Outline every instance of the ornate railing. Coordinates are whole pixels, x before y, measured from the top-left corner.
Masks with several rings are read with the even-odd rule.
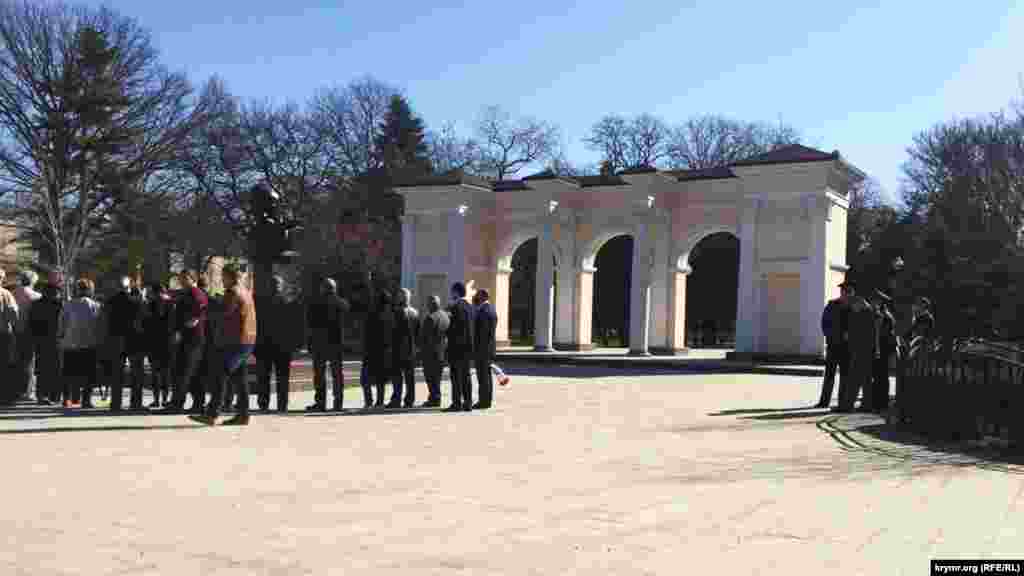
[[[995,435],[1015,440],[1024,436],[1024,348],[1007,343],[974,338],[948,340],[920,339],[910,344],[897,373],[896,406],[895,419],[926,435],[957,440],[979,439],[984,436]]]

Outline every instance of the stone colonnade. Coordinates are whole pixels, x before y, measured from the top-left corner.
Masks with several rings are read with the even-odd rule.
[[[402,285],[415,293],[421,305],[432,293],[445,297],[452,282],[461,280],[476,288],[487,287],[498,313],[497,341],[507,344],[511,257],[518,246],[534,237],[538,242],[535,294],[535,348],[581,350],[592,348],[594,265],[597,252],[605,242],[618,235],[633,236],[629,351],[636,355],[686,352],[685,317],[690,252],[701,239],[716,232],[732,232],[740,241],[736,347],[737,353],[821,356],[824,347],[819,324],[821,310],[845,272],[846,188],[852,168],[833,154],[822,154],[813,161],[738,164],[709,178],[693,178],[693,173],[644,170],[612,177],[570,180],[543,174],[517,181],[493,183],[456,175],[396,189],[407,199],[403,228]],[[559,289],[557,304],[553,295],[556,275]]]

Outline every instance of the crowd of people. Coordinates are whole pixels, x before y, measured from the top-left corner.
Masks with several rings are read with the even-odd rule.
[[[68,410],[94,408],[93,400],[100,378],[110,385],[110,411],[121,412],[125,386],[129,387],[129,411],[160,410],[165,413],[188,413],[194,420],[213,425],[224,411],[237,412],[225,425],[245,425],[249,420],[248,363],[255,354],[257,367],[257,404],[261,411],[270,411],[272,374],[276,382],[276,410],[288,411],[292,360],[303,346],[312,354],[315,397],[307,412],[328,410],[327,379],[332,379],[332,409],[341,411],[345,400],[343,367],[346,318],[352,308],[331,277],[320,281],[319,294],[303,303],[286,297],[282,277],[273,276],[268,297],[258,305],[241,280],[240,269],[229,265],[222,270],[225,292],[222,298],[209,293],[204,279],[189,269],[178,274],[179,290],[155,282],[143,285],[140,278],[122,277],[118,290],[102,302],[96,298],[94,282],[83,277],[75,282],[71,299],[64,298],[62,276],[53,273],[36,290],[38,278],[32,271],[20,272],[15,290],[0,289],[0,360],[15,376],[6,385],[24,389],[23,400],[43,405],[59,405]],[[361,379],[364,408],[414,407],[416,397],[415,368],[422,363],[428,394],[424,407],[440,407],[442,367],[449,366],[452,388],[451,412],[490,408],[493,401],[493,378],[506,385],[509,378],[494,364],[497,317],[486,290],[476,291],[470,304],[463,283],[452,285],[450,306],[443,310],[438,296],[433,296],[424,315],[411,306],[410,291],[375,290],[372,276],[367,277],[368,292],[363,299],[363,357]],[[474,405],[470,380],[471,365],[479,382],[478,400]],[[147,378],[154,397],[150,405],[142,405]],[[383,402],[387,382],[393,383],[390,401]],[[6,277],[0,269],[0,286]]]
[[[916,342],[930,334],[935,322],[931,302],[926,298],[918,298],[913,305],[911,326],[902,336],[898,334],[892,308],[892,297],[879,290],[875,290],[870,300],[859,293],[856,280],[848,277],[839,287],[841,291],[840,297],[827,303],[820,323],[826,340],[826,367],[821,394],[817,407],[828,408],[831,404],[836,373],[839,373],[838,405],[833,411],[845,413],[854,411],[858,395],[861,401],[857,411],[882,413],[888,409],[890,397],[889,373],[892,360],[898,359],[912,350]]]

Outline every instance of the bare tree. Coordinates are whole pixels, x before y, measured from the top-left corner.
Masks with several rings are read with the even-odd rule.
[[[778,147],[799,142],[801,137],[795,129],[781,122],[777,125],[761,123],[746,123],[716,115],[695,116],[672,130],[668,153],[669,163],[672,168],[701,169],[722,166],[769,151]]]
[[[313,99],[311,103],[314,124],[324,131],[324,135],[327,139],[327,151],[332,165],[339,176],[352,177],[369,174],[381,166],[382,158],[375,141],[389,108],[392,96],[400,93],[397,89],[371,77],[365,77],[342,87],[333,87],[321,90]]]
[[[149,34],[134,21],[106,8],[70,7],[63,4],[8,0],[0,3],[0,193],[18,200],[7,204],[9,215],[24,235],[43,243],[44,257],[52,267],[69,273],[84,248],[110,226],[112,213],[131,195],[153,187],[165,193],[170,188],[156,186],[182,140],[204,120],[205,110],[191,98],[192,90],[184,75],[171,73],[161,66]]]
[[[500,181],[532,164],[545,161],[557,150],[559,139],[559,130],[555,125],[531,118],[514,118],[497,106],[490,106],[485,108],[477,124],[477,136],[480,148],[479,169],[486,175]]]
[[[590,135],[584,140],[589,149],[600,152],[603,160],[613,171],[658,166],[668,155],[668,147],[671,131],[663,121],[650,114],[641,114],[631,119],[615,115],[605,116],[592,127]]]
[[[244,111],[241,116],[247,151],[253,169],[259,173],[260,180],[266,183],[279,194],[286,206],[295,210],[311,203],[314,197],[324,192],[334,173],[329,152],[329,131],[318,125],[313,115],[300,110],[296,105],[291,103],[276,107],[266,102],[257,102]]]
[[[248,192],[260,179],[261,173],[251,158],[253,150],[243,120],[243,111],[236,98],[231,95],[221,80],[214,78],[203,87],[202,96],[211,111],[208,122],[192,134],[178,156],[177,168],[184,176],[185,184],[181,189],[175,208],[185,212],[194,212],[194,206],[206,206],[211,203],[220,207],[225,223],[232,227],[238,228],[249,224],[248,215],[244,208]]]
[[[438,131],[428,132],[427,139],[428,155],[435,172],[444,173],[456,170],[472,171],[480,158],[480,148],[476,141],[471,138],[463,138],[458,135],[453,123],[447,123]]]
[[[592,127],[590,135],[584,139],[588,149],[599,152],[602,158],[602,162],[606,164],[612,172],[626,168],[628,164],[627,156],[629,143],[629,133],[630,129],[628,121],[623,117],[615,115],[608,115],[601,119]]]

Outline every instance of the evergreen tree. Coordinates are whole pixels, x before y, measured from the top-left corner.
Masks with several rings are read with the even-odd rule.
[[[391,100],[388,112],[380,127],[380,132],[376,139],[376,145],[380,159],[380,164],[385,174],[393,178],[397,176],[414,176],[429,173],[431,169],[424,125],[421,119],[414,115],[406,99],[399,95],[394,95]]]

